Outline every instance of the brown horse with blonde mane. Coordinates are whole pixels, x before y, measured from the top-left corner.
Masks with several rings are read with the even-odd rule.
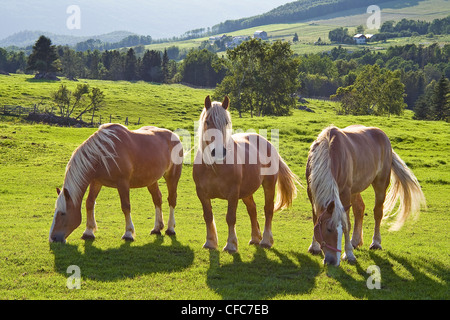
[[[199,140],[199,148],[197,152],[193,168],[193,176],[196,186],[197,195],[202,205],[207,232],[204,248],[216,249],[218,245],[217,233],[210,200],[216,198],[228,200],[226,219],[228,226],[228,239],[224,250],[232,253],[238,250],[237,238],[235,228],[237,207],[239,199],[243,201],[250,217],[252,230],[250,244],[258,244],[262,247],[269,247],[273,246],[272,219],[274,211],[289,207],[296,195],[297,190],[295,184],[299,181],[285,163],[271,143],[261,136],[254,133],[243,133],[231,135],[232,127],[230,113],[228,112],[229,100],[226,96],[223,102],[211,102],[209,95],[205,100],[205,107],[200,117],[198,134]],[[262,238],[257,218],[256,206],[253,195],[262,184],[265,198],[265,226]],[[276,204],[274,206],[275,190],[278,182]]]
[[[323,251],[325,257],[324,264],[339,265],[341,256],[341,241],[343,232],[345,239],[345,253],[343,258],[351,262],[357,261],[352,251],[363,244],[362,227],[365,206],[360,193],[372,185],[375,192],[375,199],[374,214],[375,224],[374,233],[370,249],[381,249],[380,223],[392,211],[400,198],[400,206],[396,213],[398,217],[390,230],[399,230],[411,213],[415,213],[419,211],[421,203],[425,204],[425,197],[416,178],[412,172],[394,151],[388,138],[384,132],[377,128],[354,125],[343,129],[331,126],[323,130],[311,147],[309,152],[306,171],[308,197],[312,205],[314,228],[313,240],[309,250],[312,254],[317,254]],[[354,229],[351,241],[349,237],[350,227],[349,208],[353,207],[354,221]],[[392,185],[386,195],[390,183]]]
[[[94,213],[95,201],[102,187],[105,186],[118,189],[122,210],[125,216],[126,226],[122,239],[133,241],[135,236],[135,230],[131,218],[129,193],[131,188],[147,187],[152,197],[155,207],[155,224],[151,234],[159,234],[164,227],[163,218],[161,209],[162,201],[162,196],[158,186],[158,180],[163,176],[167,184],[170,213],[166,234],[171,235],[175,234],[175,226],[174,211],[176,205],[177,185],[182,171],[183,152],[180,140],[175,134],[168,130],[155,127],[143,127],[132,132],[120,124],[104,124],[73,152],[71,159],[67,164],[63,188],[62,192],[57,188],[58,197],[52,225],[50,231],[49,242],[65,242],[67,237],[81,224],[81,203],[84,195],[89,185],[89,192],[86,202],[87,219],[86,226],[82,239],[95,239],[94,233],[97,228]]]

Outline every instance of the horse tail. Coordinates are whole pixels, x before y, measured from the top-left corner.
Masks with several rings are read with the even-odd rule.
[[[277,191],[276,202],[274,206],[274,211],[287,208],[291,206],[293,201],[297,195],[297,190],[296,183],[301,186],[301,184],[298,177],[292,172],[284,161],[280,155],[279,160],[279,166],[277,182]]]
[[[384,203],[384,214],[385,218],[397,215],[397,219],[390,229],[392,231],[397,231],[402,227],[406,219],[412,214],[416,214],[416,218],[422,204],[426,206],[425,198],[418,181],[413,172],[409,169],[401,158],[392,150],[391,184]],[[391,214],[396,204],[398,199],[400,199],[400,204],[398,210],[393,214]]]

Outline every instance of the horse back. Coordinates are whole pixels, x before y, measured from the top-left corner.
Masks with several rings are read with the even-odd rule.
[[[132,131],[121,125],[113,124],[100,129],[107,129],[112,131],[116,137],[114,148],[116,165],[111,167],[113,168],[108,176],[103,175],[104,184],[112,186],[119,180],[128,180],[131,187],[140,187],[147,186],[155,182],[165,174],[173,165],[171,156],[173,148],[177,145],[181,143],[177,136],[169,130],[155,127],[145,127]],[[101,171],[97,175],[102,176]]]

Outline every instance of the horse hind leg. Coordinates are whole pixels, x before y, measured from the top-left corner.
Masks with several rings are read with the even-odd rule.
[[[357,248],[363,245],[363,227],[362,229],[365,206],[362,198],[359,193],[352,196],[351,201],[354,218],[355,224],[354,222],[354,227],[351,242],[354,248]]]
[[[147,187],[152,197],[153,202],[155,206],[155,222],[154,227],[151,231],[151,234],[154,234],[161,235],[161,231],[164,227],[163,217],[162,210],[162,195],[159,188],[158,183],[159,182],[155,182],[155,183]]]
[[[251,233],[251,239],[249,243],[255,245],[259,244],[262,239],[259,224],[257,220],[257,214],[256,205],[254,201],[253,196],[248,196],[250,197],[244,198],[242,199],[247,208],[248,213],[250,217],[251,223],[252,232]]]
[[[94,182],[92,182],[89,188],[89,192],[88,196],[86,200],[86,213],[87,219],[86,224],[86,228],[81,238],[81,239],[86,240],[94,240],[95,238],[94,232],[97,230],[97,225],[95,219],[95,215],[94,210],[97,197],[101,189],[102,185]]]
[[[276,182],[276,176],[266,176],[262,183],[264,191],[265,201],[264,212],[265,210],[265,225],[263,234],[263,238],[260,243],[260,246],[264,248],[271,248],[274,242],[272,232],[271,230],[274,207],[275,188]]]
[[[370,249],[376,250],[377,249],[382,249],[381,244],[381,238],[380,229],[381,221],[383,217],[383,206],[385,199],[386,195],[386,191],[388,187],[390,181],[389,176],[383,179],[377,177],[372,184],[375,192],[375,197],[374,216],[375,222],[374,233],[370,247]]]
[[[168,191],[168,198],[169,208],[170,212],[168,222],[168,227],[166,231],[165,230],[166,235],[172,236],[176,234],[175,229],[175,210],[177,198],[177,186],[181,175],[182,165],[173,165],[172,169],[164,176],[167,185]]]
[[[126,224],[125,233],[122,237],[123,240],[130,241],[134,241],[135,237],[135,231],[134,226],[132,222],[131,215],[131,210],[129,192],[129,187],[128,183],[119,183],[118,186],[118,190],[121,202],[121,207],[123,212],[125,216]]]

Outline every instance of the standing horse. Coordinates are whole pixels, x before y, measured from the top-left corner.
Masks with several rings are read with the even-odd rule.
[[[201,113],[198,133],[199,139],[199,148],[197,152],[193,168],[193,176],[196,186],[196,191],[203,208],[203,214],[207,231],[206,241],[203,248],[216,249],[218,245],[217,233],[210,200],[216,198],[228,200],[226,219],[228,226],[228,239],[224,250],[232,253],[237,251],[238,247],[235,229],[236,217],[236,211],[239,199],[243,200],[250,217],[252,230],[250,244],[258,244],[263,247],[270,248],[273,244],[273,237],[271,229],[273,212],[290,206],[296,195],[297,190],[295,184],[298,180],[285,163],[271,143],[258,134],[248,134],[244,133],[231,135],[232,124],[230,114],[227,110],[229,105],[229,100],[227,96],[222,103],[211,101],[209,95],[205,100],[205,107]],[[257,218],[257,213],[253,195],[262,184],[264,189],[265,201],[265,226],[262,238]],[[275,189],[278,181],[276,204],[274,208]]]
[[[97,228],[94,213],[95,201],[102,186],[117,188],[120,197],[122,210],[125,216],[126,224],[126,230],[122,239],[133,241],[135,236],[134,226],[131,219],[129,193],[130,188],[136,188],[147,187],[152,196],[155,207],[155,225],[152,234],[159,234],[164,226],[161,208],[162,198],[158,185],[158,179],[164,177],[167,183],[170,212],[166,234],[171,235],[175,234],[175,226],[174,211],[176,205],[177,187],[182,168],[182,147],[179,138],[173,133],[168,130],[154,127],[143,127],[138,130],[132,131],[119,124],[105,124],[74,151],[66,169],[63,191],[57,190],[58,196],[52,225],[50,230],[49,241],[63,242],[81,223],[81,207],[82,199],[89,185],[89,192],[86,202],[87,219],[86,228],[81,239],[95,239],[94,232]]]
[[[345,253],[344,258],[351,262],[357,261],[352,251],[363,244],[362,235],[362,225],[365,206],[360,194],[371,185],[375,192],[375,202],[374,213],[375,225],[373,239],[370,249],[381,249],[380,223],[383,217],[391,212],[400,198],[400,206],[397,212],[398,218],[390,230],[399,230],[410,214],[419,211],[421,203],[425,203],[425,198],[416,177],[393,150],[386,134],[378,128],[371,128],[359,125],[353,125],[341,130],[335,127],[331,126],[323,130],[311,147],[309,152],[306,170],[307,188],[309,199],[312,205],[314,228],[314,238],[308,251],[316,255],[322,250],[325,256],[324,263],[335,265],[339,265],[340,259],[342,232],[345,237]],[[351,242],[349,238],[350,227],[349,208],[353,207],[354,219],[354,229]],[[386,192],[391,182],[391,187],[386,197]]]

